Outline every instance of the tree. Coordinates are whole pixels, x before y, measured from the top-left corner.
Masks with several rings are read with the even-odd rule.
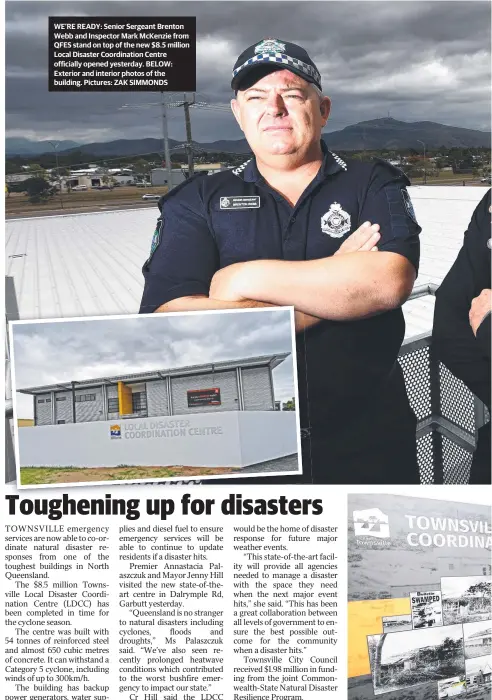
[[[47,179],[47,174],[46,170],[42,168],[39,164],[32,163],[26,168],[26,172],[31,175],[35,178]]]
[[[374,666],[374,682],[375,690],[381,686],[381,673],[382,653],[384,642],[387,636],[387,633],[384,633],[379,636],[375,653]]]
[[[287,400],[284,404],[283,402],[282,409],[284,411],[294,411],[295,409],[295,397],[292,397],[294,398]]]
[[[481,581],[475,585],[471,585],[466,592],[472,595],[479,594],[484,597],[490,597],[491,595],[492,582],[488,581]]]
[[[106,174],[104,174],[101,179],[102,183],[111,187],[111,189],[113,188],[115,181],[115,179]]]
[[[50,186],[48,182],[42,178],[38,177],[33,177],[24,182],[25,189],[28,194],[29,202],[33,204],[40,203],[46,203],[55,193],[55,187]]]
[[[453,639],[447,636],[442,643],[436,648],[437,655],[440,660],[444,660],[452,658],[459,652],[462,650],[462,639]]]

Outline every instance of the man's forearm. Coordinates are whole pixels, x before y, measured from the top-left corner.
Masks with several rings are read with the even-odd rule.
[[[200,311],[210,310],[239,309],[270,307],[279,306],[274,304],[258,301],[246,299],[242,301],[226,301],[200,295],[195,296],[181,297],[164,304],[155,310],[160,313],[173,312]],[[300,332],[319,323],[321,319],[296,311],[295,314],[295,326],[296,332]]]
[[[396,308],[404,302],[411,291],[415,277],[415,271],[411,263],[402,256],[394,253],[380,252],[376,255],[366,252],[357,252],[339,256],[308,261],[294,261],[264,260],[245,263],[239,274],[235,288],[239,295],[249,299],[258,300],[278,305],[294,305],[297,310],[322,319],[345,320],[360,318]]]
[[[176,298],[166,303],[157,308],[155,312],[175,312],[196,311],[217,310],[238,309],[253,308],[270,307],[275,305],[265,302],[245,299],[241,301],[233,301],[214,299],[210,297],[201,295]]]

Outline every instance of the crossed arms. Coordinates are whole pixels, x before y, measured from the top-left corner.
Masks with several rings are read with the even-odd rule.
[[[359,319],[396,308],[402,304],[410,294],[416,275],[415,268],[405,256],[392,252],[379,252],[376,245],[380,237],[378,224],[371,226],[367,221],[345,241],[335,255],[331,257],[306,261],[260,260],[234,264],[217,271],[212,280],[208,296],[200,295],[176,298],[158,307],[157,312],[230,309],[288,305],[295,307],[296,328],[298,332],[313,325],[324,319],[341,321]]]

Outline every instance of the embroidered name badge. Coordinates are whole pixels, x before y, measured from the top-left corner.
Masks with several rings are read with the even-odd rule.
[[[229,197],[220,197],[220,209],[223,210],[251,209],[260,207],[260,196],[229,196]]]
[[[350,231],[351,225],[351,216],[345,211],[344,211],[339,203],[335,202],[330,206],[330,209],[321,217],[321,228],[323,232],[334,238],[340,238],[346,233]]]

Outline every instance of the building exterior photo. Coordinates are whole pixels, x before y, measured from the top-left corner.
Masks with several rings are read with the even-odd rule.
[[[295,410],[278,411],[271,372],[286,359],[290,353],[272,355],[184,367],[78,381],[21,389],[22,393],[32,395],[34,404],[34,427],[18,426],[19,467],[184,467],[230,467],[239,469],[297,455],[297,464],[284,471],[293,474],[301,468],[298,452],[298,416]]]
[[[288,353],[257,357],[173,369],[166,369],[123,376],[101,378],[20,389],[19,393],[33,395],[34,426],[42,426],[114,420],[125,418],[145,418],[228,411],[272,411],[279,407],[275,400],[272,371],[288,357]]]

